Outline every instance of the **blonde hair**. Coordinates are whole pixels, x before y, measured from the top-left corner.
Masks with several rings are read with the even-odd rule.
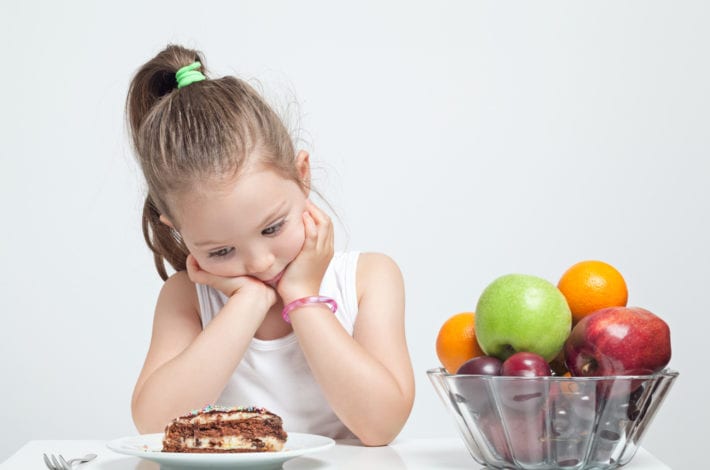
[[[210,80],[202,53],[176,45],[169,45],[139,69],[130,84],[126,102],[126,115],[133,147],[146,180],[148,192],[143,208],[142,225],[145,241],[153,253],[156,269],[163,280],[168,278],[165,265],[165,260],[177,271],[184,270],[188,251],[178,232],[160,221],[161,214],[175,221],[167,202],[170,195],[180,194],[211,179],[237,175],[246,165],[251,156],[258,155],[258,163],[302,184],[295,166],[295,153],[291,136],[280,118],[257,92],[243,80],[232,76]],[[202,62],[201,71],[208,79],[178,89],[175,74],[181,68],[196,61]]]

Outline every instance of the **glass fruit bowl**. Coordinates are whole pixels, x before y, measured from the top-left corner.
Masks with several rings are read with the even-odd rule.
[[[437,393],[452,416],[470,453],[478,463],[494,469],[528,469],[533,470],[556,469],[614,469],[626,464],[631,460],[652,420],[679,373],[667,369],[653,375],[600,377],[518,377],[448,374],[444,369],[439,368],[426,371]]]

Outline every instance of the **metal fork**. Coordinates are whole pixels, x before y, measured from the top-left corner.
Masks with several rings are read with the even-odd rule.
[[[79,464],[88,462],[96,458],[98,456],[95,454],[88,454],[83,457],[71,459],[67,462],[60,453],[57,457],[53,454],[48,455],[43,453],[43,458],[46,465],[50,470],[71,470],[73,464],[78,462]]]

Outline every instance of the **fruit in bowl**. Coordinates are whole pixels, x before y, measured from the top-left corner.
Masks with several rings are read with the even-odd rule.
[[[451,373],[455,373],[462,364],[471,358],[482,355],[483,352],[478,344],[475,334],[475,312],[462,312],[453,315],[444,322],[439,331],[436,340],[436,353],[442,365]]]
[[[557,287],[544,279],[535,276],[523,274],[509,274],[498,278],[485,288],[477,303],[475,331],[478,343],[485,354],[498,357],[503,360],[520,351],[537,353],[549,362],[559,353],[571,329],[571,312],[564,297]]]
[[[481,375],[489,375],[494,376],[501,375],[502,361],[494,357],[484,355],[475,357],[467,361],[459,367],[456,373],[458,374]]]
[[[547,384],[543,381],[531,379],[536,377],[546,377],[551,376],[551,370],[549,365],[543,357],[537,354],[528,352],[517,352],[504,361],[501,368],[501,375],[508,377],[526,377],[532,380],[511,380],[501,381],[498,390],[500,401],[506,411],[511,410],[513,416],[518,419],[518,411],[528,412],[539,409],[543,404]]]
[[[670,362],[671,353],[670,329],[663,319],[645,309],[636,307],[612,307],[599,310],[585,317],[575,326],[565,344],[564,350],[565,362],[572,375],[577,376],[644,375],[660,371]]]
[[[625,280],[613,266],[597,261],[586,261],[575,265],[564,274],[557,287],[541,278],[522,274],[510,274],[494,280],[481,294],[476,307],[475,322],[472,314],[443,338],[456,338],[442,343],[455,345],[438,356],[447,369],[431,369],[427,373],[438,395],[452,415],[471,454],[477,462],[494,469],[613,469],[629,463],[644,435],[679,373],[666,369],[671,356],[669,327],[660,317],[640,307],[626,307],[627,293]],[[446,366],[449,358],[456,358],[457,367]]]
[[[459,367],[457,374],[464,374],[470,376],[479,375],[492,376],[496,376],[500,375],[502,363],[498,358],[483,355],[475,357],[467,361]],[[486,406],[488,391],[486,388],[486,384],[475,380],[467,382],[466,386],[461,388],[458,393],[458,399],[472,403],[476,403],[476,408],[481,409]]]
[[[586,260],[577,263],[567,269],[561,277],[557,285],[567,300],[573,317],[573,323],[577,323],[586,316],[599,309],[615,306],[627,306],[628,291],[625,279],[622,275],[614,266],[599,260]]]
[[[534,377],[549,376],[553,374],[547,361],[541,356],[537,354],[529,352],[519,352],[514,354],[504,361],[501,368],[501,375],[507,376],[530,377]]]

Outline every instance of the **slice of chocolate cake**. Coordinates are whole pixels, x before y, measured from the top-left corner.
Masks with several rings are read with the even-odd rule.
[[[258,452],[273,452],[282,450],[288,434],[283,430],[281,418],[263,408],[245,407],[236,407],[230,408],[209,405],[200,410],[195,410],[174,420],[166,426],[163,442],[162,452],[213,453]]]

